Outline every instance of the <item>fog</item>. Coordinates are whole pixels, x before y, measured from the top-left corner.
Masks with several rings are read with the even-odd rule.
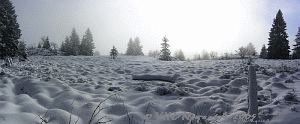
[[[144,54],[147,55],[150,50],[160,50],[160,45],[164,36],[168,38],[172,54],[177,50],[182,49],[186,57],[191,58],[196,53],[201,53],[202,50],[211,51],[216,51],[220,54],[225,52],[234,53],[241,46],[246,46],[249,42],[253,43],[258,54],[263,44],[268,44],[269,32],[277,12],[281,8],[285,20],[287,24],[287,32],[289,36],[290,47],[293,48],[295,36],[300,26],[300,2],[296,0],[291,0],[287,2],[279,0],[269,0],[265,1],[255,0],[226,1],[222,0],[210,1],[187,0],[189,1],[169,0],[153,0],[149,1],[133,0],[129,1],[125,0],[30,0],[11,0],[15,8],[18,22],[22,31],[22,35],[21,39],[26,41],[27,45],[35,43],[37,45],[41,37],[45,36],[49,37],[50,42],[55,42],[60,46],[61,42],[64,41],[66,36],[70,36],[73,27],[81,39],[85,32],[89,27],[93,35],[96,50],[100,51],[100,55],[107,55],[114,44],[120,53],[125,53],[130,36],[132,38],[139,37],[142,45]]]

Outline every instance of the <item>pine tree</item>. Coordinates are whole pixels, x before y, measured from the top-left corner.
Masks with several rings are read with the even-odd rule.
[[[260,58],[266,59],[267,57],[267,50],[265,45],[265,43],[262,47],[260,55]]]
[[[170,41],[166,38],[166,36],[162,39],[163,41],[163,43],[161,43],[162,47],[160,48],[162,48],[160,58],[159,57],[160,60],[171,61],[171,55],[170,57],[171,53],[169,49],[167,49],[171,46],[166,42]]]
[[[41,48],[42,47],[40,42],[39,41],[38,48]]]
[[[72,51],[71,49],[72,54],[70,55],[75,55],[73,56],[79,55],[80,51],[80,40],[78,35],[74,27],[72,30],[72,32],[70,38],[71,45]]]
[[[43,48],[48,49],[50,49],[50,44],[48,36],[45,38],[41,38],[41,39],[43,42]]]
[[[204,60],[208,60],[209,59],[209,55],[207,51],[206,53],[206,50],[203,50],[202,53],[202,58],[200,59]]]
[[[290,50],[289,52],[290,47],[289,45],[289,41],[287,40],[288,36],[285,30],[286,30],[286,23],[283,18],[283,15],[280,9],[279,10],[273,23],[272,26],[271,30],[269,34],[269,44],[268,42],[269,47],[267,49],[267,58],[272,59],[288,59]]]
[[[60,50],[63,54],[65,51],[65,44],[63,40],[60,47]]]
[[[257,53],[253,44],[250,42],[247,47],[247,55],[256,55]]]
[[[185,61],[185,57],[182,50],[180,48],[180,50],[175,52],[174,55],[174,57],[178,58],[180,61]]]
[[[300,59],[300,26],[298,29],[298,33],[294,36],[296,36],[295,43],[296,41],[296,44],[292,46],[294,46],[292,57],[294,59]]]
[[[91,32],[89,28],[88,28],[86,32],[85,33],[85,34],[82,39],[82,42],[80,46],[80,54],[82,55],[89,56],[93,56],[93,49],[95,49],[95,47],[93,41],[93,37]]]
[[[139,37],[136,37],[133,44],[134,51],[134,55],[142,55],[143,57],[144,53],[142,51],[143,46],[139,44],[141,43],[139,39]]]
[[[100,56],[100,52],[97,50],[95,50],[94,56]]]
[[[118,53],[117,49],[116,49],[114,45],[112,50],[111,48],[110,57],[111,55],[111,59],[115,59],[117,57]]]
[[[201,60],[201,58],[200,54],[196,53],[194,56],[193,61]]]
[[[126,55],[134,55],[135,51],[134,48],[134,44],[132,40],[132,39],[131,37],[128,43],[128,46],[126,51]]]
[[[19,41],[18,48],[19,61],[24,61],[28,58],[27,57],[26,49],[27,51],[26,46],[24,39],[23,41]]]
[[[18,43],[19,43],[18,39],[20,38],[21,34],[21,30],[19,29],[19,25],[17,21],[17,16],[15,13],[14,7],[10,1],[8,0],[1,0],[0,3],[0,55],[1,59],[3,59],[9,57],[17,56],[18,52]]]
[[[65,40],[65,44],[64,42],[62,49],[63,47],[62,53],[63,51],[63,54],[67,56],[72,55],[73,55],[73,51],[72,44],[73,46],[72,42],[71,42],[69,37],[67,36]]]

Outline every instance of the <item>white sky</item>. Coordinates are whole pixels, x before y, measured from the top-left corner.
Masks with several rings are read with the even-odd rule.
[[[107,55],[114,44],[120,52],[125,53],[130,36],[132,38],[139,37],[143,46],[143,52],[147,55],[149,50],[160,50],[162,39],[165,35],[169,40],[170,47],[172,54],[177,50],[182,49],[186,57],[192,58],[195,53],[201,53],[202,50],[219,52],[219,55],[224,52],[234,53],[241,46],[245,46],[251,41],[259,53],[263,43],[267,45],[270,29],[277,12],[281,8],[285,20],[287,24],[287,31],[289,38],[291,49],[293,47],[295,36],[300,26],[300,1],[294,0],[289,0],[285,1],[279,0],[268,0],[264,1],[258,0],[196,0],[118,0],[21,0],[11,0],[15,8],[22,33],[22,38],[29,44],[34,43],[37,45],[42,36],[49,36],[50,42],[55,42],[60,45],[67,35],[69,36],[74,26],[81,39],[88,27],[94,36],[94,42],[101,55]]]

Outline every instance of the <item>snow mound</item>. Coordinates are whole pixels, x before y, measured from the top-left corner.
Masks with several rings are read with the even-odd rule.
[[[169,75],[152,74],[134,74],[136,75],[132,75],[132,79],[135,80],[155,80],[166,81],[170,82],[175,83],[176,79],[180,76],[179,74]]]

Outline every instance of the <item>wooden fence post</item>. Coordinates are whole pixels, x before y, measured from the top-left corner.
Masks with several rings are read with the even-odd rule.
[[[254,113],[256,116],[254,120],[254,121],[258,120],[258,107],[257,98],[258,100],[257,93],[257,87],[256,72],[255,67],[252,65],[250,65],[249,68],[249,88],[248,92],[249,98],[249,107],[248,114],[250,114],[252,116]]]

